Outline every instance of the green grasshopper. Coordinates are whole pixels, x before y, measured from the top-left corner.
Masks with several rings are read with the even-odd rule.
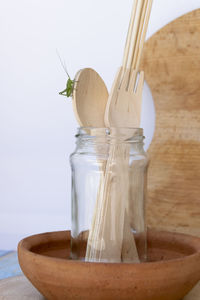
[[[58,52],[57,50],[57,53],[60,60],[62,66],[64,70],[68,77],[67,84],[66,82],[66,87],[63,91],[59,92],[59,95],[65,96],[69,98],[70,97],[73,95],[74,87],[75,83],[75,79],[73,80],[71,79],[69,75],[66,67],[65,62],[63,62]]]
[[[68,79],[66,85],[66,89],[60,92],[59,91],[59,95],[62,95],[67,97],[71,97],[73,95],[75,80],[72,80],[67,72],[66,72],[68,76]]]

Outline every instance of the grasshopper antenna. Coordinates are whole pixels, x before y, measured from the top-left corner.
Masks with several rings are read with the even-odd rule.
[[[65,61],[63,60],[62,59],[60,55],[58,50],[56,48],[56,52],[62,66],[68,77],[70,78],[69,74],[67,70]]]

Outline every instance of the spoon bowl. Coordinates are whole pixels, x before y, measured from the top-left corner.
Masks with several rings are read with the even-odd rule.
[[[80,126],[89,127],[105,127],[104,122],[104,114],[108,98],[108,91],[106,86],[104,82],[98,73],[94,70],[90,68],[86,68],[81,70],[76,74],[75,79],[75,83],[73,97],[72,101],[73,105],[74,112],[77,120]]]

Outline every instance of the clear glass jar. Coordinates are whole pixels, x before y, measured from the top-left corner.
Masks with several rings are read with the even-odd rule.
[[[72,172],[72,217],[71,240],[71,258],[85,261],[96,262],[138,262],[146,260],[146,235],[145,212],[146,185],[148,161],[148,157],[143,148],[143,130],[139,128],[113,128],[109,129],[105,128],[79,128],[76,137],[76,150],[70,155],[70,160]]]

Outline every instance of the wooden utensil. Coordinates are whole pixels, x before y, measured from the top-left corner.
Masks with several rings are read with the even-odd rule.
[[[122,68],[117,74],[110,93],[106,107],[105,116],[105,124],[109,127],[139,127],[140,123],[142,92],[141,86],[143,88],[144,78],[144,73],[141,72],[138,84],[138,93],[133,93],[136,89],[136,82],[138,73],[138,69],[147,30],[152,4],[152,0],[138,0],[134,6],[133,9],[128,35],[124,53],[123,64]]]
[[[76,118],[80,125],[86,127],[90,126],[93,127],[104,127],[104,122],[105,104],[108,98],[108,94],[107,89],[103,81],[99,75],[95,71],[91,69],[83,69],[78,72],[75,79],[76,84],[73,96],[73,105]],[[94,219],[96,215],[96,211],[100,209],[102,199],[97,198],[96,206],[94,213],[93,223],[95,223]],[[88,244],[87,252],[86,256],[86,260],[91,260],[89,254],[91,250],[90,244]],[[91,230],[89,236],[89,240],[91,240],[93,236],[94,230]],[[125,239],[127,245],[127,240],[132,240],[132,235],[130,238],[129,234]],[[100,181],[100,186],[105,183],[103,176]],[[95,129],[92,129],[92,133],[95,134]],[[131,249],[135,246],[133,242],[132,247],[128,247]],[[98,154],[98,146],[96,150]],[[122,231],[124,226],[121,226]],[[113,257],[115,257],[113,252]],[[106,166],[102,166],[103,168]]]
[[[104,122],[104,113],[108,98],[108,91],[106,86],[104,82],[96,71],[90,68],[86,68],[79,71],[75,77],[75,83],[73,96],[72,101],[75,115],[78,122],[80,126],[87,127],[98,127],[103,128],[105,127]]]
[[[72,101],[75,115],[80,126],[88,127],[104,127],[104,120],[105,104],[108,98],[108,93],[105,84],[101,78],[98,73],[91,69],[87,68],[79,71],[75,78],[75,87]],[[96,211],[100,209],[102,199],[97,198],[97,201],[95,207],[94,216],[93,220],[96,216]],[[89,255],[91,248],[89,243],[88,245],[86,257],[86,260],[91,260]],[[125,243],[126,245],[128,240],[132,241],[132,237],[128,234],[125,238]],[[91,240],[93,236],[94,230],[91,230],[89,236],[89,240]],[[100,188],[104,184],[104,180],[103,175],[100,181]],[[132,243],[130,249],[133,249],[135,243]],[[96,133],[95,129],[92,129],[92,133],[95,134]],[[99,151],[97,146],[96,152]],[[102,165],[103,169],[106,167]],[[121,228],[123,231],[123,224]],[[113,252],[113,258],[115,256]],[[95,220],[92,221],[95,223]]]
[[[124,148],[123,149],[119,146],[113,146],[111,141],[110,146],[109,157],[106,165],[104,177],[102,179],[97,200],[98,205],[95,210],[95,214],[89,236],[86,257],[86,261],[105,262],[121,262],[121,255],[124,261],[135,262],[139,262],[137,251],[131,230],[129,222],[127,218],[125,223],[125,211],[126,201],[123,200],[128,198],[129,191],[127,167],[122,160]],[[122,181],[127,184],[127,186],[123,185],[123,189],[118,189]],[[113,137],[116,131],[113,127],[111,130],[111,136]],[[122,256],[122,248],[126,255]]]
[[[105,172],[105,178],[101,186],[102,192],[98,193],[102,198],[100,202],[102,205],[96,214],[95,224],[92,228],[92,237],[89,241],[91,249],[87,257],[89,261],[103,261],[107,260],[117,262],[121,261],[121,256],[124,261],[139,261],[136,247],[133,247],[134,243],[132,239],[127,243],[130,232],[130,228],[127,211],[128,203],[129,178],[128,174],[129,166],[129,145],[119,145],[116,141],[117,136],[120,136],[122,129],[114,130],[112,128],[111,137],[113,132],[115,137],[110,147],[110,151]],[[137,58],[135,64],[139,66],[138,60],[141,56],[141,50],[143,46],[150,14],[152,0],[139,0],[134,2],[124,55],[123,62],[123,66],[118,72],[111,91],[106,108],[105,115],[105,124],[109,127],[138,127],[139,120],[137,118],[140,114],[141,101],[143,82],[144,84],[144,74],[141,73],[136,89],[136,79],[138,70],[131,70],[131,65],[135,55]],[[123,237],[125,234],[126,243],[123,246]],[[120,166],[117,172],[117,165]],[[112,224],[109,222],[112,218]]]
[[[146,79],[151,89],[155,105],[156,119],[155,133],[149,151],[151,161],[148,176],[148,191],[147,214],[148,225],[152,227],[167,230],[189,233],[200,237],[200,133],[200,29],[200,8],[187,14],[175,20],[160,30],[149,39],[145,46],[141,67],[145,72]]]
[[[93,221],[88,240],[88,245],[86,255],[86,261],[100,261],[121,262],[121,256],[124,231],[124,225],[129,223],[124,222],[125,216],[125,202],[123,199],[128,197],[128,175],[124,167],[128,164],[121,163],[124,152],[126,153],[126,149],[121,149],[115,145],[111,145],[109,156],[105,170],[105,175],[100,186],[100,191],[98,194],[99,199],[96,201],[101,205],[98,205],[98,211],[95,209],[95,218]],[[137,29],[140,15],[137,9],[141,9],[142,1],[138,4],[136,0],[134,3],[129,29],[125,51],[124,61],[129,58],[129,52],[133,50],[127,49],[133,46],[132,43],[133,38],[137,35]],[[118,89],[124,70],[123,68],[121,68],[113,85],[109,99],[114,98],[113,96],[114,92],[118,93]],[[110,102],[107,105],[107,110],[105,113],[105,123],[108,127],[112,127],[113,124],[107,123],[106,117],[110,117]],[[125,69],[125,86],[122,83],[122,89],[126,91],[127,85],[127,73]],[[121,182],[125,182],[123,188],[119,188],[119,184],[121,187]],[[124,111],[117,111],[122,115]],[[134,251],[134,256],[137,257],[136,252],[138,251]],[[136,18],[135,28],[134,26],[134,20]],[[126,233],[131,229],[130,228],[124,232]],[[132,33],[133,28],[136,30]],[[124,108],[123,104],[120,108]],[[117,127],[115,123],[113,127]],[[125,154],[126,158],[129,154]],[[128,73],[128,80],[129,78],[129,72]],[[111,201],[113,197],[114,201]],[[134,81],[135,83],[135,76]]]
[[[120,68],[116,76],[111,93],[112,97],[109,97],[105,113],[105,123],[111,127],[118,127],[125,128],[127,127],[138,128],[140,124],[140,111],[142,94],[144,81],[144,72],[141,72],[139,76],[138,85],[134,91],[135,80],[137,75],[135,69],[132,73],[129,81],[130,73],[130,69],[126,69],[124,74],[123,79],[121,79],[123,68]],[[118,86],[118,88],[115,87]]]

